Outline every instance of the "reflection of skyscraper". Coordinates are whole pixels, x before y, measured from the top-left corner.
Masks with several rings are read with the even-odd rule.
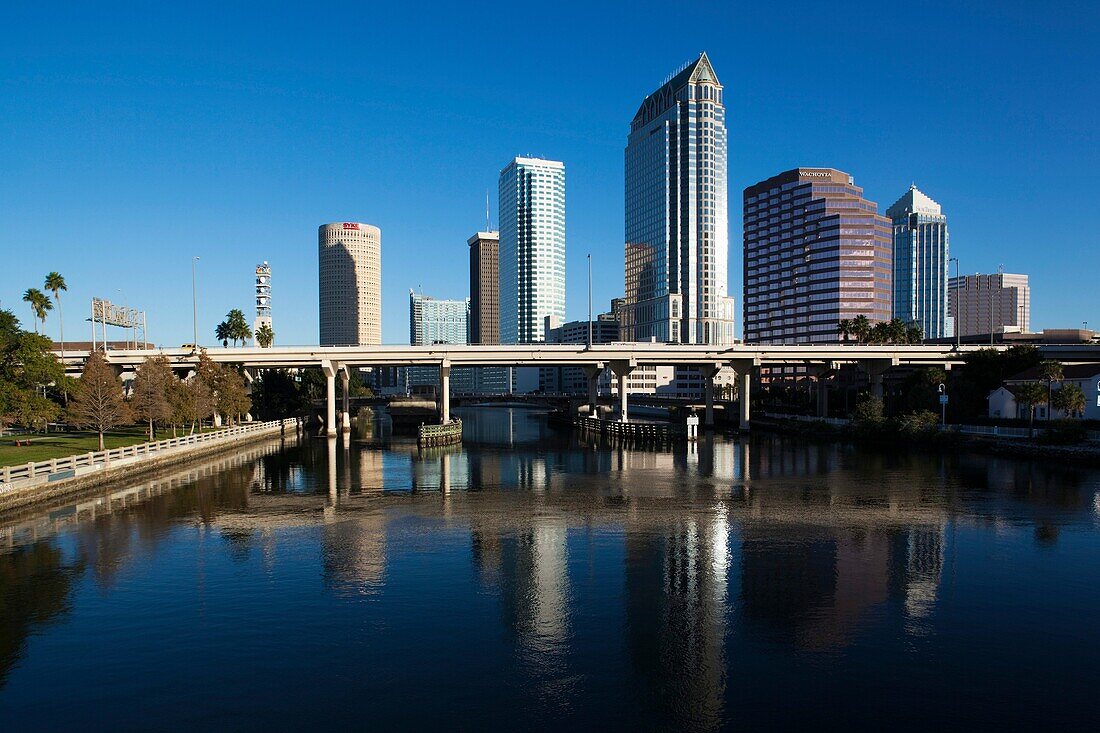
[[[342,594],[351,595],[373,594],[379,592],[384,584],[386,567],[386,515],[380,512],[373,512],[355,516],[355,520],[335,522],[324,526],[322,530],[323,562],[323,575],[327,586]]]
[[[659,537],[642,531],[627,531],[626,548],[625,589],[627,609],[628,641],[633,664],[648,683],[649,696],[661,726],[672,729],[717,727],[721,720],[725,691],[726,662],[724,656],[728,595],[728,521],[721,512],[707,519],[686,519]]]
[[[502,609],[507,626],[516,633],[528,664],[540,667],[554,666],[560,663],[569,631],[568,618],[569,595],[567,569],[566,526],[563,520],[552,518],[538,518],[530,530],[501,537],[498,543],[500,550],[500,585]]]
[[[907,615],[913,618],[924,618],[932,612],[936,601],[944,563],[945,551],[944,530],[941,526],[937,528],[912,528],[906,534],[906,571],[905,608]]]

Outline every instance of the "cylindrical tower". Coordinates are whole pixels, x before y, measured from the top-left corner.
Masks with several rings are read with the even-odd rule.
[[[380,228],[366,224],[354,222],[340,222],[319,226],[319,342],[321,346],[338,345],[375,345],[381,343],[381,303]]]

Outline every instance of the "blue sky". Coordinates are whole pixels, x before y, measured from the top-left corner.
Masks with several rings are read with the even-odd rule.
[[[322,222],[354,220],[377,224],[383,231],[383,336],[386,343],[407,341],[407,293],[410,286],[440,298],[468,295],[467,237],[484,225],[484,192],[491,190],[494,223],[497,173],[517,153],[562,159],[567,165],[567,308],[570,319],[586,315],[586,253],[593,254],[597,309],[622,292],[623,152],[629,122],[641,99],[677,67],[706,49],[724,86],[729,130],[730,290],[740,299],[742,188],[795,165],[836,167],[849,172],[883,211],[914,182],[943,205],[963,272],[993,271],[998,266],[1032,275],[1033,327],[1100,324],[1100,242],[1096,233],[1100,54],[1095,38],[1100,6],[1095,2],[1009,3],[692,3],[399,4],[187,3],[2,4],[0,23],[0,304],[26,316],[20,295],[55,268],[68,278],[67,337],[88,339],[87,303],[94,294],[148,309],[151,340],[168,346],[191,341],[190,257],[200,255],[200,340],[211,343],[213,325],[233,306],[252,316],[251,267],[263,259],[273,266],[275,328],[279,343],[317,343],[316,229]]]

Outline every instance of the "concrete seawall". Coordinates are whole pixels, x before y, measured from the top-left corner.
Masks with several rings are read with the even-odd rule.
[[[0,517],[18,509],[40,505],[47,505],[69,498],[78,493],[125,479],[135,479],[192,460],[238,449],[242,446],[283,434],[292,439],[296,435],[293,420],[257,425],[255,429],[235,434],[228,439],[199,443],[149,455],[138,456],[133,459],[106,466],[93,472],[26,486],[13,486],[0,492]]]

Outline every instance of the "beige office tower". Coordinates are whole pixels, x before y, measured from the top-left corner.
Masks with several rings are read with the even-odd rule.
[[[1030,322],[1030,292],[1028,275],[998,272],[994,274],[977,274],[951,278],[948,287],[948,314],[954,318],[960,337],[987,336],[991,333],[996,334],[1029,332]]]
[[[380,228],[366,224],[354,222],[340,222],[319,226],[319,342],[321,346],[376,345],[381,343],[381,297]]]

